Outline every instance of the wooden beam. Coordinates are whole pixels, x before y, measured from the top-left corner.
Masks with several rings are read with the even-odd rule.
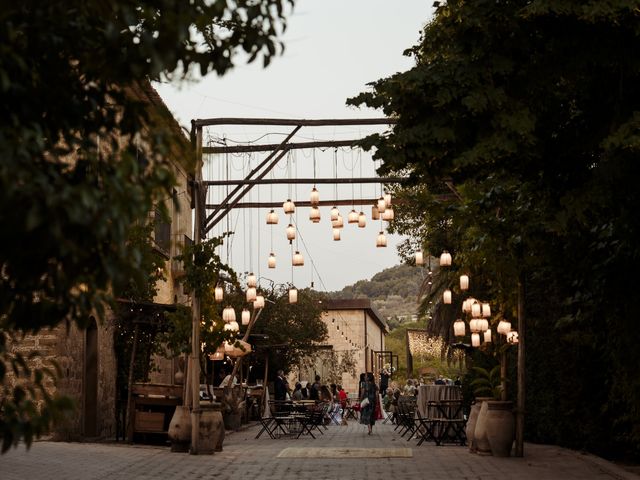
[[[204,181],[203,184],[207,186],[245,185],[252,185],[259,184],[263,185],[274,184],[360,184],[379,184],[402,183],[406,180],[401,177],[371,177],[363,178],[360,177],[356,178],[305,178],[261,179],[263,180],[251,179],[221,180],[213,181]]]
[[[391,125],[397,123],[397,120],[389,118],[344,119],[287,119],[265,118],[250,118],[228,117],[220,117],[222,118],[200,119],[193,120],[193,124],[198,127],[218,125],[257,125],[280,126],[333,126],[356,125]]]
[[[337,200],[325,200],[319,202],[319,206],[334,206],[357,205],[374,205],[377,201],[377,199],[339,199]],[[232,207],[228,209],[235,208],[282,208],[282,202],[245,202],[236,204]],[[311,205],[309,201],[294,201],[296,207],[310,207]],[[215,209],[220,206],[216,204],[207,204],[205,208],[208,209]]]
[[[260,152],[273,150],[278,147],[278,144],[260,144],[256,145],[243,145],[212,147],[203,147],[203,154],[209,154],[243,153],[250,152]],[[287,150],[306,149],[315,148],[348,147],[354,146],[359,140],[354,139],[350,140],[319,141],[307,142],[296,142],[287,144],[285,148]]]

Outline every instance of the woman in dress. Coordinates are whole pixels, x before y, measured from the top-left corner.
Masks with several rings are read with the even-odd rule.
[[[378,395],[378,388],[375,383],[373,373],[368,371],[362,391],[360,401],[362,402],[365,398],[368,400],[368,404],[361,409],[360,414],[360,423],[368,426],[368,433],[370,436],[372,432],[372,428],[376,421],[375,408]]]

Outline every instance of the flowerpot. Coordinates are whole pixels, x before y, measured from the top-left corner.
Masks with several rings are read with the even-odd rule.
[[[489,400],[492,397],[477,397],[475,401],[471,408],[470,414],[466,424],[466,437],[469,444],[469,449],[472,453],[476,453],[477,448],[474,435],[478,416],[483,401]]]
[[[222,451],[222,445],[225,433],[223,417],[219,405],[201,405],[201,411],[199,423],[198,439],[199,443],[198,454],[212,454],[216,451]]]
[[[513,404],[509,401],[487,401],[486,428],[486,435],[491,448],[492,454],[499,457],[506,457],[510,456],[515,434],[515,421],[513,413]]]
[[[474,436],[476,451],[479,455],[491,455],[491,448],[487,438],[486,425],[486,420],[488,409],[487,401],[482,401],[481,405],[475,425]]]
[[[188,406],[177,406],[170,422],[168,432],[168,436],[171,442],[171,452],[188,452],[191,440],[191,428],[192,430],[190,410]]]

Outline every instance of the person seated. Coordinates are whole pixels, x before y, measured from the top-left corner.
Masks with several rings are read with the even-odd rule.
[[[345,409],[347,405],[347,401],[348,397],[346,393],[341,385],[337,385],[338,394],[338,398],[341,406],[343,410]]]
[[[219,386],[220,387],[233,386],[238,384],[238,382],[237,377],[233,376],[233,381],[232,383],[232,378],[230,374],[227,374],[221,382]]]
[[[333,401],[333,397],[329,389],[326,385],[322,385],[320,388],[319,395],[319,400],[322,402],[328,402],[332,403]]]
[[[302,387],[302,386],[300,382],[296,382],[294,390],[291,396],[293,401],[298,401],[303,400]]]
[[[390,412],[391,411],[392,403],[394,398],[393,394],[393,390],[392,388],[388,388],[385,393],[385,395],[383,399],[383,408],[386,412]]]
[[[406,384],[403,391],[403,394],[407,396],[415,396],[417,391],[412,379],[407,379]]]
[[[446,385],[446,383],[443,377],[441,376],[439,376],[437,380],[435,382],[436,385]]]

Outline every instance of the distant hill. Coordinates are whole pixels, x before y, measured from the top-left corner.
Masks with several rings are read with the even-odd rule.
[[[423,269],[401,264],[384,270],[376,274],[369,280],[361,280],[352,285],[346,286],[340,291],[328,293],[330,297],[336,299],[361,298],[367,298],[371,300],[374,307],[386,320],[390,328],[394,328],[400,324],[411,322],[416,320],[418,290],[422,281]]]

